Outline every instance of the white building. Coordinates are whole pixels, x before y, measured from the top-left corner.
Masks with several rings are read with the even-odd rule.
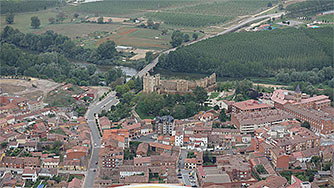
[[[36,181],[38,177],[35,169],[34,169],[30,167],[25,167],[22,174],[22,179],[25,180],[32,180],[34,182]]]

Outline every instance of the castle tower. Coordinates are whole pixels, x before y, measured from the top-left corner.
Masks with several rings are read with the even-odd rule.
[[[151,93],[159,90],[160,88],[160,76],[159,74],[152,76],[151,77],[149,73],[146,73],[143,77],[143,92],[146,93]]]
[[[210,85],[212,85],[216,84],[216,75],[214,72],[210,77]]]
[[[189,88],[188,85],[188,81],[184,80],[178,80],[177,83],[177,92],[188,92]]]
[[[296,102],[300,102],[301,100],[301,98],[302,92],[301,92],[299,84],[296,86],[296,88],[294,94],[294,99]]]
[[[148,82],[150,75],[148,72],[143,76],[143,91],[144,93],[148,93]]]

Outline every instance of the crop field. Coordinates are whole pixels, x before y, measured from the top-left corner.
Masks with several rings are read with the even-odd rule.
[[[90,34],[96,31],[104,31],[111,32],[116,31],[119,27],[120,29],[121,25],[115,24],[99,24],[87,23],[77,24],[69,23],[66,23],[62,24],[58,24],[48,25],[48,26],[38,30],[36,33],[43,33],[48,30],[52,30],[56,32],[57,33],[68,36],[72,38],[81,37],[86,37]]]
[[[322,21],[330,22],[334,22],[334,14],[326,14],[328,15],[317,16],[317,20]]]
[[[47,28],[49,26],[50,26],[48,19],[51,17],[56,17],[57,12],[49,10],[44,10],[42,11],[33,12],[27,13],[21,13],[15,14],[14,20],[14,24],[11,25],[12,28],[18,29],[23,32],[25,33],[30,32],[35,32],[41,29]],[[32,16],[37,16],[40,20],[41,23],[40,28],[40,29],[34,29],[30,26],[31,22],[31,17],[34,17]],[[3,14],[1,14],[1,22],[0,27],[2,31],[3,29],[3,28],[7,26],[5,19],[5,15]]]
[[[200,27],[208,25],[212,25],[225,22],[228,18],[220,16],[204,15],[195,14],[187,13],[182,13],[162,12],[158,12],[156,13],[152,13],[146,14],[149,16],[155,19],[161,20],[162,21],[167,24],[174,25],[187,26],[196,27]]]
[[[89,3],[85,3],[78,6],[68,7],[72,10],[82,13],[90,14],[94,14],[98,13],[100,15],[110,16],[115,15],[117,16],[122,15],[131,15],[144,13],[148,11],[152,11],[160,9],[169,8],[179,7],[179,6],[192,4],[198,0],[183,0],[177,1],[173,0],[107,0],[103,1]]]
[[[170,46],[169,42],[171,34],[171,30],[167,35],[161,37],[161,31],[149,29],[140,28],[128,27],[121,27],[121,28],[112,34],[112,35],[99,40],[96,44],[97,45],[109,39],[113,41],[118,45],[132,46],[133,47],[148,49],[165,49],[170,47]]]
[[[161,11],[153,13],[147,13],[146,15],[154,19],[160,20],[167,24],[176,25],[180,25],[198,27],[209,25],[213,25],[219,23],[223,23],[239,16],[247,15],[255,12],[259,12],[266,9],[269,1],[263,0],[250,0],[246,1],[224,0],[219,1],[209,2],[211,1],[200,4],[196,4],[192,6],[182,6],[184,7],[168,10],[168,9]]]
[[[60,6],[61,5],[60,1],[54,0],[0,0],[1,8],[1,14],[5,14],[11,12],[15,13],[22,12],[28,12],[33,11],[44,10],[50,7]]]

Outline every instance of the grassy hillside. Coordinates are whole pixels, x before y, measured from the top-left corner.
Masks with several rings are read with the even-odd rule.
[[[177,72],[194,73],[202,73],[207,74],[216,72],[218,76],[225,77],[262,77],[273,76],[280,69],[295,69],[298,71],[311,70],[314,68],[320,68],[333,65],[333,28],[328,27],[316,29],[296,29],[292,28],[269,31],[255,32],[232,33],[209,39],[186,47],[182,47],[175,51],[170,53],[166,56],[162,56],[159,60],[158,67],[164,69]]]

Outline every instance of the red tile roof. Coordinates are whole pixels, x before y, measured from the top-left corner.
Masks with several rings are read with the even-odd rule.
[[[244,101],[233,104],[233,106],[234,106],[239,109],[244,110],[258,109],[263,108],[270,108],[271,106],[267,104],[261,103],[257,102],[259,101],[253,100],[246,100],[248,101]]]

